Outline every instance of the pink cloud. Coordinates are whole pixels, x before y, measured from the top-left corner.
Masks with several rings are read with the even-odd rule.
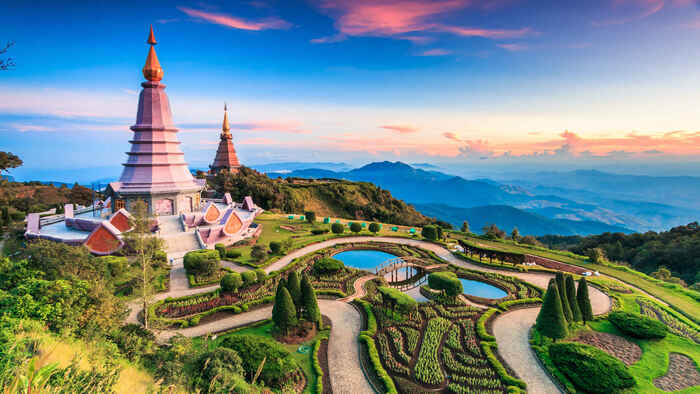
[[[415,0],[321,0],[318,6],[336,19],[335,26],[340,33],[349,36],[371,36],[390,37],[401,39],[416,40],[416,34],[406,35],[407,33],[426,32],[448,33],[462,36],[492,38],[513,38],[536,34],[531,29],[527,28],[513,30],[507,29],[494,29],[463,27],[444,24],[436,21],[437,16],[448,14],[473,5],[470,0],[436,0],[428,2]]]
[[[619,13],[624,14],[623,16],[603,19],[591,22],[595,26],[601,27],[599,26],[619,25],[646,18],[660,11],[665,6],[665,0],[613,0],[612,3],[613,8]],[[682,6],[686,1],[680,0],[676,2]]]
[[[335,34],[335,35],[311,39],[310,42],[314,44],[333,43],[341,42],[347,39],[347,36],[343,34]]]
[[[455,133],[451,132],[444,132],[443,135],[446,138],[453,141],[460,142],[461,142],[461,140]]]
[[[530,48],[527,45],[510,43],[508,44],[497,44],[497,46],[508,51],[513,52],[524,51]]]
[[[400,134],[416,133],[419,129],[416,127],[408,125],[381,125],[383,126],[378,126],[381,128],[399,133]]]
[[[278,142],[272,139],[264,137],[253,137],[255,138],[250,138],[242,139],[236,142],[236,144],[243,145],[274,145],[278,143]]]
[[[442,49],[430,49],[432,50],[427,50],[420,53],[419,52],[419,56],[443,56],[451,54],[452,52],[448,50]]]
[[[251,21],[225,14],[219,13],[214,13],[197,10],[185,7],[176,7],[181,11],[190,16],[196,18],[212,23],[237,29],[256,31],[272,29],[285,29],[291,27],[290,23],[277,18],[271,18],[260,21]]]

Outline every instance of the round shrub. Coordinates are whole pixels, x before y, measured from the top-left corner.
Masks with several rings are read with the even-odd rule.
[[[446,271],[442,271],[429,274],[428,279],[428,283],[430,288],[444,291],[447,296],[452,297],[456,297],[464,291],[461,282],[454,272]]]
[[[340,223],[333,223],[331,226],[331,231],[335,234],[342,234],[344,231],[344,226]]]
[[[238,273],[229,273],[223,276],[220,283],[221,287],[224,292],[234,292],[243,285],[243,281],[241,275]]]
[[[218,243],[216,244],[215,245],[215,249],[219,254],[220,258],[223,259],[226,257],[226,247],[224,244]]]
[[[370,223],[368,228],[370,232],[375,233],[375,234],[380,231],[381,228],[379,224],[374,222],[372,223]]]
[[[229,249],[226,253],[226,257],[230,259],[235,259],[241,257],[242,253],[241,252],[237,250]]]
[[[318,235],[326,233],[330,232],[329,231],[328,229],[315,228],[311,230],[311,233],[314,235]]]
[[[608,318],[610,322],[614,325],[621,331],[627,335],[637,338],[644,339],[660,339],[665,337],[668,331],[667,327],[661,322],[639,314],[618,311],[610,314]]]
[[[576,387],[590,393],[609,393],[634,386],[635,380],[622,362],[599,349],[592,346],[578,343],[554,343],[549,348],[550,357],[560,371],[568,377]]]
[[[353,222],[350,226],[350,230],[355,233],[358,233],[362,231],[362,227],[360,223],[356,222]]]
[[[328,257],[325,257],[320,259],[315,262],[313,267],[314,271],[317,275],[332,274],[344,269],[344,265],[342,261]]]
[[[202,249],[188,252],[184,257],[183,262],[184,267],[189,274],[212,275],[216,270],[218,266],[219,252],[215,250]]]
[[[249,286],[257,282],[257,276],[255,272],[253,271],[246,271],[241,274],[242,276],[243,282],[245,286]]]
[[[274,254],[279,254],[282,248],[282,246],[280,242],[276,241],[271,241],[269,244],[270,251]]]
[[[433,226],[428,225],[423,227],[421,233],[421,235],[425,238],[429,240],[436,240],[438,237],[436,228]]]

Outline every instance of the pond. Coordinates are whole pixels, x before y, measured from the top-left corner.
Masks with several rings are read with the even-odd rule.
[[[507,296],[507,292],[506,292],[499,288],[489,284],[479,281],[460,278],[465,294],[467,294],[483,298],[498,299]]]
[[[395,255],[381,251],[375,250],[349,250],[337,254],[332,257],[343,262],[346,266],[374,272],[376,267],[387,260],[393,259],[397,257]]]

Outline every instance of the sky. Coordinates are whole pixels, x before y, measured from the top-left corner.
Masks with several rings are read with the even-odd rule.
[[[276,162],[344,162],[354,165],[380,160],[431,163],[453,168],[477,168],[494,171],[598,168],[612,171],[694,176],[700,169],[700,8],[697,0],[592,0],[588,1],[464,0],[278,0],[218,2],[155,1],[143,2],[92,1],[89,6],[66,1],[5,2],[0,13],[0,45],[14,43],[2,57],[11,57],[16,66],[0,73],[0,149],[16,152],[26,163],[13,172],[20,177],[49,177],[58,170],[117,176],[126,157],[147,50],[148,27],[152,23],[158,43],[156,48],[185,157],[192,167],[204,167],[213,160],[226,101],[235,144],[242,163],[251,165]]]

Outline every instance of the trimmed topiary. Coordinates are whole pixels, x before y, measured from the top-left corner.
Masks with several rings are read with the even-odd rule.
[[[353,222],[350,226],[350,230],[355,233],[358,233],[362,231],[362,227],[360,223],[356,222]]]
[[[566,289],[564,276],[562,272],[557,272],[555,276],[555,280],[561,301],[562,309],[565,318],[568,322],[572,322],[573,318],[571,309],[570,304],[568,300]]]
[[[572,314],[573,321],[578,322],[582,321],[582,315],[576,297],[576,290],[573,278],[571,275],[566,275],[565,280],[565,285],[566,289],[567,297]]]
[[[443,291],[448,297],[456,297],[463,292],[462,283],[454,272],[446,271],[430,273],[428,277],[428,283],[430,288]]]
[[[242,286],[243,282],[241,275],[238,273],[228,273],[222,277],[220,282],[221,288],[224,292],[234,292]]]
[[[303,314],[306,319],[320,326],[321,318],[320,310],[314,289],[307,275],[303,274],[301,282],[301,288],[303,308]]]
[[[254,271],[256,275],[256,280],[259,284],[260,283],[266,280],[267,276],[267,274],[263,269],[257,268],[259,269],[255,269]]]
[[[621,331],[626,334],[633,337],[643,339],[660,339],[666,337],[669,329],[662,322],[639,314],[618,311],[609,313],[608,320]]]
[[[381,228],[381,227],[378,223],[372,222],[374,223],[370,223],[368,228],[370,232],[374,233],[375,234],[379,232]]]
[[[302,300],[300,279],[299,275],[297,271],[292,271],[289,275],[287,279],[287,283],[286,287],[288,290],[296,308],[300,310],[302,307]]]
[[[331,231],[335,234],[342,234],[344,231],[344,226],[340,223],[333,223],[331,226]]]
[[[226,258],[227,250],[226,252],[226,247],[224,244],[218,243],[216,244],[215,245],[215,250],[219,253],[220,259],[222,259]]]
[[[438,237],[436,227],[431,225],[427,225],[423,227],[421,231],[421,235],[425,238],[432,241],[437,240]]]
[[[565,338],[568,334],[567,323],[562,310],[561,299],[558,293],[558,288],[554,280],[550,280],[549,285],[544,297],[543,305],[537,317],[536,323],[535,327],[541,334],[555,340]]]
[[[344,265],[342,261],[328,257],[318,259],[313,266],[314,272],[318,275],[324,275],[333,274],[340,271],[344,269]]]
[[[244,284],[244,286],[249,286],[256,283],[257,281],[257,276],[255,272],[253,271],[246,271],[241,274]]]
[[[276,241],[271,241],[269,244],[269,248],[273,255],[274,254],[279,254],[282,248],[282,246],[280,242]]]
[[[636,384],[634,379],[622,362],[599,349],[593,346],[577,343],[556,343],[549,346],[549,353],[550,357],[559,370],[567,376],[575,386],[583,391],[593,393],[611,393],[623,389],[632,387]]]
[[[592,308],[588,292],[588,286],[585,277],[582,277],[579,281],[577,292],[577,302],[581,312],[583,321],[585,322],[592,321],[593,317]]]

